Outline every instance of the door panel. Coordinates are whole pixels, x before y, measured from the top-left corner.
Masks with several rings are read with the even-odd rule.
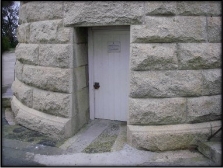
[[[93,30],[93,62],[94,66],[93,71],[93,78],[94,82],[99,82],[100,88],[94,90],[95,114],[95,118],[100,118],[105,119],[125,121],[127,120],[128,104],[129,80],[129,66],[130,44],[130,40],[129,31],[113,30]]]

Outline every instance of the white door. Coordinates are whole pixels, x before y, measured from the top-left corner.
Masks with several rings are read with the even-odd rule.
[[[123,121],[127,121],[128,107],[129,80],[129,67],[130,45],[130,34],[129,30],[109,29],[107,30],[93,29],[91,33],[93,45],[91,51],[93,51],[92,55],[90,59],[89,63],[94,65],[89,66],[89,70],[94,72],[90,72],[91,80],[90,93],[93,98],[93,103],[89,104],[94,106],[93,110],[94,114],[90,114],[97,118],[115,120]]]

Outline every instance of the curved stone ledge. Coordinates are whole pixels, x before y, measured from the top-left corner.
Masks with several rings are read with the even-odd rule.
[[[71,135],[70,120],[70,119],[59,117],[54,116],[47,114],[41,112],[27,107],[20,102],[14,95],[11,102],[13,112],[16,114],[15,119],[17,123],[22,125],[30,129],[46,134],[56,139],[61,139],[69,137]]]
[[[139,126],[127,125],[127,139],[129,144],[137,148],[148,149],[146,150],[155,151],[160,151],[175,150],[184,149],[188,148],[190,144],[196,144],[198,139],[199,140],[204,140],[208,138],[211,134],[212,133],[221,127],[221,121],[212,121],[214,122],[209,122],[194,124],[183,124],[175,125],[153,126]]]

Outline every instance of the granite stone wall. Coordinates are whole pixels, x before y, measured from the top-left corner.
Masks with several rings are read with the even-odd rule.
[[[19,17],[19,25],[17,33],[19,43],[16,48],[16,65],[15,69],[16,77],[12,87],[14,94],[11,105],[16,117],[17,122],[31,129],[42,132],[59,139],[69,137],[77,132],[89,119],[88,63],[88,40],[87,27],[117,25],[130,25],[130,77],[129,108],[127,126],[127,139],[129,144],[138,148],[144,148],[152,151],[182,149],[186,148],[191,144],[196,144],[196,140],[206,138],[221,126],[221,60],[222,56],[221,41],[221,17],[222,13],[221,2],[215,1],[187,1],[183,2],[147,1],[132,2],[124,1],[115,2],[111,1],[92,2],[88,1],[76,2],[67,1],[59,2],[33,2],[21,2]]]

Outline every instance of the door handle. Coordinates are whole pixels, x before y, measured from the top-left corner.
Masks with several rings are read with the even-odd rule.
[[[100,86],[98,82],[95,82],[94,84],[94,88],[97,89],[99,89]]]

